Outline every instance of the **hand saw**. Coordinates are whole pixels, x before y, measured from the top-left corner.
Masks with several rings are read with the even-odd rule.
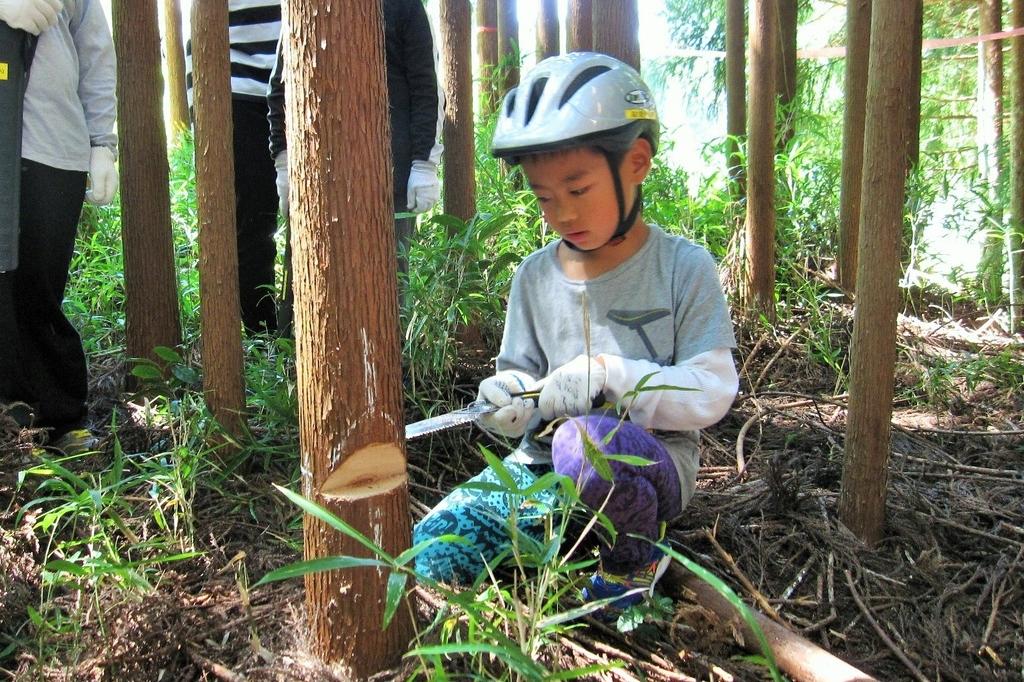
[[[478,399],[463,408],[451,411],[447,413],[408,424],[405,428],[405,439],[409,440],[466,423],[474,422],[481,416],[495,412],[500,408],[485,400]],[[539,391],[512,394],[512,397],[532,398],[536,399],[539,395]]]

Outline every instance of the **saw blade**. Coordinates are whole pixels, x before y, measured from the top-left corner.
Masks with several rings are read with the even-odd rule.
[[[470,403],[467,407],[405,425],[405,436],[407,440],[463,424],[475,421],[479,416],[496,411],[498,408],[492,404],[482,400]]]

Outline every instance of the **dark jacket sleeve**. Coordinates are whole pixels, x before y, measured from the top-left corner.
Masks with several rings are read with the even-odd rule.
[[[270,126],[269,147],[272,158],[276,158],[279,153],[287,148],[285,112],[285,94],[282,73],[284,67],[283,52],[284,35],[277,44],[275,64],[270,77],[267,96],[268,110],[268,118]]]
[[[400,30],[402,34],[401,46],[405,80],[408,89],[410,113],[411,160],[439,161],[440,149],[439,141],[442,105],[442,97],[437,75],[437,55],[428,16],[420,0],[409,0],[404,23]]]

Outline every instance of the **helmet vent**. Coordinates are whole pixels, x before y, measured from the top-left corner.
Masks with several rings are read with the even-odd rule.
[[[528,124],[532,118],[546,86],[548,79],[546,77],[535,80],[531,86],[526,110],[524,123]]]
[[[560,108],[566,104],[584,85],[598,76],[612,69],[606,65],[599,65],[587,68],[580,72],[565,89],[558,106]]]
[[[517,93],[517,89],[515,88],[508,93],[508,95],[505,100],[505,117],[511,117],[514,111]]]

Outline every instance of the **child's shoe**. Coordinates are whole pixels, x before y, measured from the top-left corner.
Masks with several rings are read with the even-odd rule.
[[[59,435],[51,441],[50,447],[60,451],[66,455],[77,455],[92,451],[99,445],[99,438],[86,428],[73,428]]]
[[[626,575],[614,574],[604,571],[602,567],[590,578],[588,586],[582,590],[583,601],[593,601],[615,597],[620,597],[609,603],[605,610],[620,611],[641,602],[645,595],[653,595],[655,585],[665,572],[672,559],[655,548],[648,563]]]

